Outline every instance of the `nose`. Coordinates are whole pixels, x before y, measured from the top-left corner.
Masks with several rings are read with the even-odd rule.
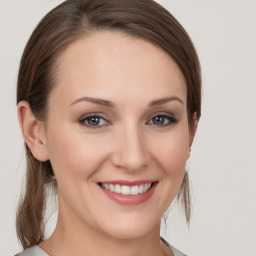
[[[147,145],[147,141],[144,136],[142,131],[134,126],[130,126],[125,128],[120,131],[118,136],[115,136],[115,139],[112,141],[116,144],[114,145],[114,151],[112,157],[112,162],[116,167],[124,169],[130,172],[140,171],[144,169],[149,165],[150,159],[150,155],[148,151]]]

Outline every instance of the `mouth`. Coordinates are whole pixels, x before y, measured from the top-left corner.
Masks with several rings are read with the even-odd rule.
[[[99,186],[105,194],[106,195],[111,199],[120,204],[125,205],[133,205],[140,204],[148,200],[153,194],[158,181],[138,181],[134,182],[122,181],[110,181],[108,182],[99,182],[98,184]]]
[[[136,195],[145,193],[152,187],[155,182],[150,182],[142,184],[134,185],[132,186],[119,184],[107,183],[101,182],[99,183],[98,183],[102,188],[112,192],[124,195]]]

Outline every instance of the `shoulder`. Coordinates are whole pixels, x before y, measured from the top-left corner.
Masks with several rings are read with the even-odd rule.
[[[15,255],[16,256],[50,256],[45,252],[38,246],[34,246],[32,247],[27,249],[22,252]]]
[[[161,237],[161,241],[168,247],[169,247],[172,252],[173,252],[174,256],[186,256],[186,255],[174,247],[169,244],[165,239]]]
[[[174,255],[175,256],[186,256],[186,255],[172,246],[170,244],[170,247]]]

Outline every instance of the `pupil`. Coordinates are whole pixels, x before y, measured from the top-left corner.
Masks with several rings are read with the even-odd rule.
[[[164,122],[164,117],[162,116],[158,116],[154,118],[153,123],[156,124],[163,124]]]
[[[98,117],[91,117],[88,121],[89,124],[94,126],[99,124],[99,120],[100,121]]]

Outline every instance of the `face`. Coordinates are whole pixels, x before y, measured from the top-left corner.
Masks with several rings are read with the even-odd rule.
[[[146,41],[117,33],[107,32],[99,32],[76,42],[66,49],[59,59],[60,63],[57,73],[57,85],[50,96],[48,114],[45,126],[45,134],[46,150],[55,173],[58,185],[59,207],[59,216],[73,223],[79,223],[84,227],[112,237],[125,238],[132,238],[142,236],[148,233],[158,225],[162,216],[180,189],[185,171],[185,165],[188,158],[191,139],[187,116],[187,93],[185,80],[181,72],[170,56],[161,49]]]

